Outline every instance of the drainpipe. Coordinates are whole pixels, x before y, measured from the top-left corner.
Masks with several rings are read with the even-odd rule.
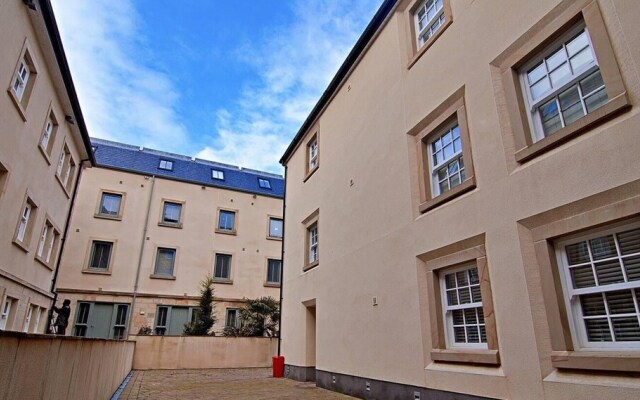
[[[64,229],[62,234],[61,243],[59,247],[56,263],[54,270],[54,274],[52,278],[50,292],[53,292],[53,301],[48,313],[46,329],[47,329],[46,333],[51,333],[51,324],[53,308],[56,303],[58,295],[55,289],[57,278],[61,263],[62,255],[64,249],[72,215],[82,172],[84,168],[84,163],[91,160],[87,159],[81,159],[79,165],[78,172],[74,186],[68,211]]]
[[[287,166],[285,166],[284,188],[283,207],[283,225],[282,234],[283,234],[281,250],[281,266],[280,299],[279,304],[280,312],[280,316],[278,330],[278,342],[277,355],[281,357],[282,324],[282,320],[283,314],[282,315],[283,296],[284,274],[284,260],[285,252],[284,245],[285,241],[286,211],[286,199],[287,177]]]
[[[146,213],[145,223],[142,237],[141,242],[138,262],[135,281],[133,291],[131,306],[131,311],[129,314],[128,322],[126,332],[127,330],[127,339],[129,338],[135,307],[139,283],[140,274],[144,250],[148,228],[150,213],[150,209],[152,202],[155,183],[155,174],[150,178],[152,179],[150,193]]]

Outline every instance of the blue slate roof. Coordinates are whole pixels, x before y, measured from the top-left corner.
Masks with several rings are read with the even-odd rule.
[[[280,198],[284,198],[284,180],[282,176],[278,175],[210,161],[197,159],[186,156],[99,139],[92,138],[91,142],[94,149],[94,154],[96,161],[96,166],[120,170],[147,175],[154,175],[158,177],[239,191]],[[174,164],[172,170],[159,169],[161,160],[170,161]],[[224,180],[212,179],[212,170],[224,171]],[[260,187],[258,179],[264,179],[269,181],[271,189]]]

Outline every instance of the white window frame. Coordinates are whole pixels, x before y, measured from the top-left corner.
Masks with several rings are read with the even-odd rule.
[[[426,42],[430,38],[446,23],[446,17],[444,13],[444,0],[424,0],[416,9],[414,13],[414,22],[416,37],[417,48],[420,49]],[[426,19],[430,10],[435,10],[435,12],[430,19],[426,20],[424,27],[420,30],[420,19],[419,14],[423,9],[425,13],[424,18]],[[428,37],[424,38],[428,31],[429,33]]]
[[[263,189],[267,189],[271,190],[272,189],[271,182],[269,179],[265,178],[258,178],[259,187]]]
[[[173,164],[174,164],[172,160],[160,159],[159,163],[158,168],[159,169],[170,171],[173,171]]]
[[[318,241],[319,237],[318,226],[315,222],[308,230],[308,235],[309,245],[308,262],[311,263],[318,261]]]
[[[63,146],[63,149],[60,155],[57,167],[56,174],[58,177],[62,179],[62,172],[65,162],[67,155],[66,151],[65,150]]]
[[[47,243],[47,239],[49,235],[49,231],[52,227],[45,221],[40,239],[37,250],[37,255],[38,257],[42,257],[45,247]]]
[[[537,142],[554,133],[545,136],[540,113],[540,107],[555,98],[557,100],[558,96],[582,80],[600,69],[596,54],[594,50],[590,35],[585,23],[582,22],[572,28],[524,65],[519,72],[521,86],[525,95],[525,99],[528,109],[527,116],[531,127],[532,141]],[[566,77],[555,87],[551,87],[543,95],[536,99],[533,98],[528,80],[528,73],[537,65],[542,61],[546,63],[546,59],[552,55],[561,48],[566,48],[566,44],[584,30],[585,31],[593,60],[591,63],[581,66],[577,71],[573,71]],[[584,100],[589,95],[583,95],[579,87],[580,98],[585,116],[588,114]],[[545,66],[546,70],[545,79],[547,78],[551,81],[549,77],[551,73],[566,64],[562,63],[551,71]],[[559,104],[558,105],[559,112],[562,128],[566,126]],[[573,69],[567,56],[567,64],[571,70]],[[601,87],[591,92],[594,93],[602,88]]]
[[[432,196],[433,198],[448,192],[461,184],[467,179],[466,170],[464,166],[463,149],[463,143],[460,131],[461,129],[457,119],[443,127],[432,139],[427,142],[427,151],[431,180],[430,178]],[[451,146],[452,144],[454,151],[450,157],[445,157],[442,162],[435,165],[434,156],[438,150],[434,150],[434,144],[450,133],[452,136]],[[449,165],[455,161],[462,162],[463,166],[459,169],[457,173],[460,178],[459,184],[451,187],[451,180],[449,174],[448,169]],[[438,177],[438,172],[443,169],[447,169],[447,178],[449,189],[445,191],[441,191],[440,186],[440,181]],[[460,150],[455,152],[455,142],[457,139],[460,143]],[[453,130],[458,127],[458,137],[456,140],[453,136]],[[444,155],[444,146],[441,145],[442,154]]]
[[[318,165],[317,163],[318,157],[318,143],[317,136],[311,140],[311,141],[308,146],[308,155],[309,159],[308,170],[309,172],[314,170]]]
[[[11,308],[13,304],[13,300],[7,296],[4,300],[0,314],[0,330],[6,330],[9,317],[11,312]]]
[[[33,207],[28,200],[25,204],[21,214],[20,221],[16,238],[20,242],[24,242],[26,233],[31,215],[32,209]]]
[[[110,241],[102,240],[92,240],[91,245],[88,265],[87,268],[88,270],[97,271],[110,271],[111,262],[113,255],[114,246],[114,242]],[[105,268],[97,267],[93,267],[95,254],[95,248],[96,244],[110,244],[109,253],[107,259],[107,264]]]
[[[447,290],[445,277],[450,274],[454,274],[461,271],[467,271],[476,267],[479,275],[479,270],[476,263],[467,263],[458,267],[448,268],[438,271],[440,285],[441,299],[446,344],[448,348],[454,349],[459,348],[484,349],[488,349],[488,342],[470,343],[461,343],[455,342],[455,338],[453,320],[453,310],[459,310],[482,308],[484,314],[483,301],[456,305],[448,305]],[[484,324],[477,323],[479,336],[481,339],[480,329],[480,325],[485,325],[485,338],[486,336],[486,315]],[[476,284],[479,288],[480,283]],[[469,288],[472,286],[469,282]]]
[[[182,217],[182,213],[183,203],[172,201],[164,201],[163,203],[162,218],[162,223],[174,225],[178,225],[181,223]],[[178,206],[178,210],[177,221],[171,221],[166,219],[167,215],[166,213],[167,209],[167,206]]]
[[[23,55],[20,61],[18,68],[15,73],[13,82],[11,88],[18,101],[22,101],[23,97],[31,75],[31,71],[28,63],[26,59],[26,55]]]
[[[282,276],[282,260],[269,258],[267,261],[267,271],[266,282],[269,284],[279,285],[281,284]],[[270,269],[272,262],[276,262],[279,263],[278,272],[277,270],[278,279],[277,281],[269,280],[270,270]]]
[[[36,312],[36,318],[34,322],[33,326],[31,330],[31,333],[38,333],[39,325],[40,325],[41,315],[43,311],[43,308],[38,306],[33,306]]]
[[[40,144],[42,148],[46,151],[48,149],[49,141],[53,132],[54,128],[54,124],[50,114],[49,115],[45,124],[45,127],[43,131],[43,136],[42,136]]]
[[[212,169],[211,171],[212,179],[220,180],[224,180],[225,179],[224,175],[224,171],[216,169]]]
[[[640,303],[640,299],[636,299],[635,289],[640,287],[640,280],[578,289],[573,288],[571,273],[566,256],[565,247],[572,244],[608,235],[613,234],[616,246],[617,256],[610,259],[617,259],[621,266],[623,275],[626,279],[626,271],[622,263],[622,257],[628,257],[633,255],[621,256],[616,233],[632,230],[640,227],[640,220],[629,223],[617,224],[608,228],[590,231],[577,236],[570,237],[554,243],[555,252],[558,266],[561,270],[559,274],[562,285],[564,300],[568,315],[572,339],[576,347],[595,351],[600,350],[606,351],[617,350],[632,350],[636,351],[640,349],[640,341],[634,342],[629,341],[615,342],[589,342],[583,321],[584,321],[579,295],[611,292],[621,290],[631,290],[636,303]],[[602,262],[609,259],[601,259],[596,262]],[[594,269],[594,279],[598,279]],[[588,251],[591,256],[591,249],[588,245]],[[613,314],[621,317],[626,314]],[[605,306],[608,312],[608,307],[605,301]],[[616,337],[612,333],[612,340]]]

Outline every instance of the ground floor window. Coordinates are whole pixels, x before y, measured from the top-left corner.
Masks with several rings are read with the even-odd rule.
[[[155,334],[160,336],[167,335],[173,336],[182,335],[184,332],[185,325],[190,322],[194,322],[196,315],[196,307],[161,305],[157,307],[155,323]]]
[[[93,338],[118,339],[126,339],[126,327],[128,319],[129,304],[125,304],[88,302],[79,301],[76,306],[73,333],[74,336]]]

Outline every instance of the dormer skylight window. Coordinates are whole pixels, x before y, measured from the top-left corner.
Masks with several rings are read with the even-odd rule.
[[[212,179],[222,180],[226,179],[224,177],[224,172],[220,170],[212,169],[211,171]]]
[[[162,160],[161,158],[158,168],[164,170],[173,171],[173,161],[167,160]]]
[[[262,178],[258,178],[259,187],[265,189],[271,189],[271,185],[270,180]]]

